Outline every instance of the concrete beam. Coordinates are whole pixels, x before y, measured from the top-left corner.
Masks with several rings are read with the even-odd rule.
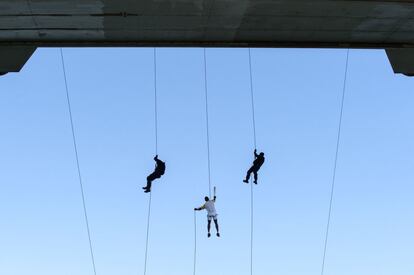
[[[36,47],[30,46],[0,46],[0,75],[3,75],[9,72],[19,72],[24,65],[34,52],[36,49]]]
[[[393,69],[394,73],[398,73],[403,74],[407,76],[414,76],[414,49],[386,49],[386,53]]]

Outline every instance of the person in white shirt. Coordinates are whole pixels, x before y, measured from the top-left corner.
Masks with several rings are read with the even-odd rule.
[[[219,237],[220,237],[219,228],[217,217],[218,216],[216,211],[215,206],[216,197],[215,194],[213,200],[210,200],[210,198],[206,196],[205,199],[205,204],[200,207],[196,208],[193,209],[196,211],[200,211],[204,209],[207,211],[208,227],[207,225],[208,233],[208,237],[212,236],[211,235],[210,232],[211,224],[211,220],[214,220],[216,231],[216,236]]]

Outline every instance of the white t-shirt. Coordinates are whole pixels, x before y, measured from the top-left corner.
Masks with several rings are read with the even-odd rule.
[[[202,208],[207,210],[205,211],[207,211],[209,216],[216,216],[217,214],[216,212],[214,200],[210,200],[208,201],[204,204]]]

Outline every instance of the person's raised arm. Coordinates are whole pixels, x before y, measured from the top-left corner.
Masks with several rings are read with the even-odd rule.
[[[215,203],[216,199],[216,186],[214,186],[213,190],[214,194],[213,192],[214,195],[213,200]]]
[[[257,150],[256,148],[254,151],[254,155],[256,159],[258,157]]]

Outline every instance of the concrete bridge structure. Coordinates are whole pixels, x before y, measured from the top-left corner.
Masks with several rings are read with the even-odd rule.
[[[19,71],[37,47],[112,47],[123,46],[192,47],[279,47],[302,48],[350,48],[385,49],[395,72],[414,76],[414,1],[394,0],[381,1],[369,0],[362,1],[348,0],[180,0],[0,0],[0,74]]]

